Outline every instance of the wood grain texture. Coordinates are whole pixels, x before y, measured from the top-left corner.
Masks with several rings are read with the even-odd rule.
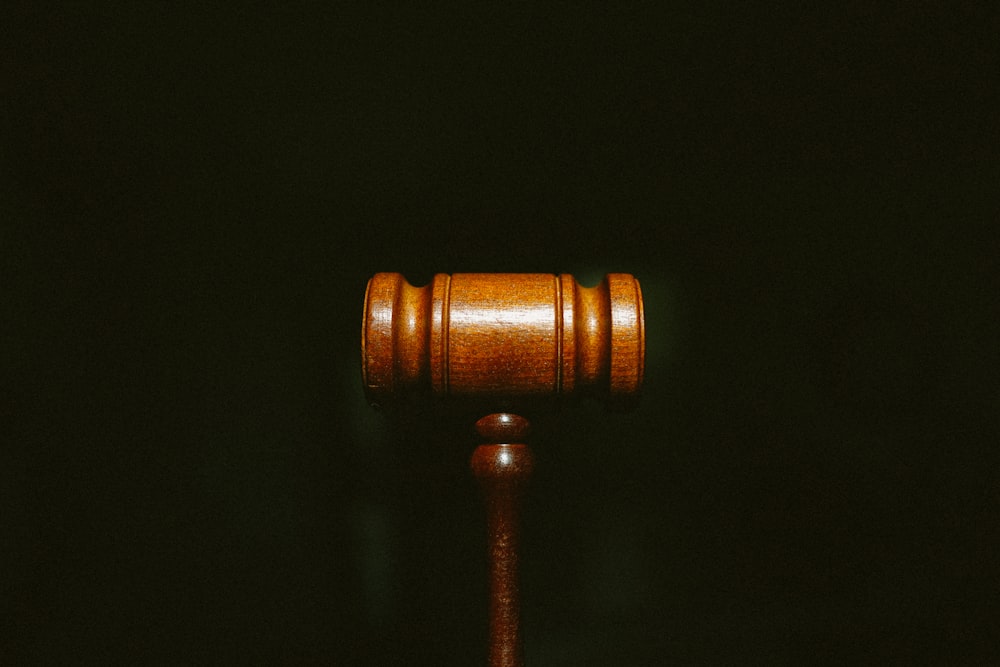
[[[534,274],[436,274],[429,285],[414,288],[398,273],[378,273],[369,281],[365,301],[361,347],[364,386],[370,402],[383,405],[407,396],[424,395],[473,399],[495,411],[519,403],[537,410],[542,398],[568,396],[598,396],[617,406],[627,405],[641,391],[644,371],[645,341],[642,296],[638,281],[629,274],[609,273],[596,287],[584,288],[570,275]],[[473,452],[470,465],[480,484],[487,511],[490,596],[490,667],[519,667],[523,666],[518,577],[519,512],[522,498],[535,462],[531,451],[523,442],[528,432],[528,420],[510,413],[493,413],[476,423],[484,443]]]
[[[520,507],[526,486],[533,470],[534,460],[531,450],[523,443],[528,431],[528,421],[518,415],[500,413],[486,416],[477,422],[477,430],[486,443],[478,447],[473,453],[470,464],[473,472],[480,484],[486,508],[487,524],[490,597],[489,616],[489,655],[487,664],[491,667],[523,667],[523,645],[520,624],[519,552],[520,530]]]
[[[643,380],[645,345],[642,297],[638,281],[629,274],[608,274],[598,286],[584,289],[570,275],[534,274],[437,274],[428,286],[414,288],[398,273],[377,273],[369,282],[365,302],[362,341],[363,378],[369,400],[380,404],[411,393],[489,398],[571,395],[593,395],[619,399],[638,396]]]

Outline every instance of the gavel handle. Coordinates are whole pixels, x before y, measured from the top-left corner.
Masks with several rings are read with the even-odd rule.
[[[471,461],[471,467],[481,486],[486,507],[487,519],[490,594],[489,667],[524,667],[523,646],[520,630],[519,578],[518,574],[520,525],[519,516],[522,497],[533,468],[533,454],[526,444],[484,444],[475,449]]]

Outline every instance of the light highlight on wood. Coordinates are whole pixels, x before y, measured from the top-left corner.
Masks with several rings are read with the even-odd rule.
[[[442,396],[507,397],[579,394],[619,398],[637,395],[642,386],[645,348],[642,296],[638,281],[629,274],[609,273],[597,287],[583,288],[569,275],[527,274],[437,274],[428,286],[414,287],[399,273],[378,273],[369,282],[365,303],[362,343],[364,385],[370,401],[382,403],[406,394],[424,392]]]

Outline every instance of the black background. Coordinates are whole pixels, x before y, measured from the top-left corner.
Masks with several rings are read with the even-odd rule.
[[[967,664],[995,661],[998,427],[995,194],[1000,173],[996,153],[997,10],[846,7],[758,13],[736,7],[650,5],[621,8],[353,8],[295,5],[266,10],[128,4],[104,11],[21,7],[4,38],[2,193],[3,304],[0,505],[3,534],[0,655],[5,664],[240,664],[481,665],[486,610],[481,509],[465,466],[475,440],[468,425],[417,410],[397,420],[369,409],[360,392],[358,337],[365,280],[376,271],[401,271],[419,285],[441,270],[569,272],[591,285],[606,271],[632,272],[644,285],[648,331],[647,393],[637,411],[612,415],[589,403],[536,417],[539,468],[525,516],[524,611],[530,665]]]

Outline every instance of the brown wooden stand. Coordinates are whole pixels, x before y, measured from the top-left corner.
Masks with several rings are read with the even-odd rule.
[[[471,459],[471,467],[480,484],[486,508],[490,591],[489,614],[489,667],[524,667],[523,648],[520,631],[519,577],[518,573],[520,525],[520,506],[524,491],[533,470],[534,460],[530,448],[523,443],[529,427],[528,421],[522,417],[507,413],[490,414],[476,423],[478,434],[487,442],[475,450]]]

